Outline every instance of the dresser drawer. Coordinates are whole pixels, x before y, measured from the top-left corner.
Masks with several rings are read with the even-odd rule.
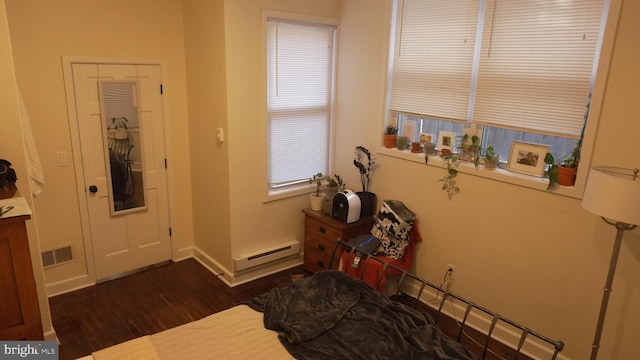
[[[321,251],[320,251],[313,247],[309,248],[305,247],[304,260],[304,269],[314,273],[320,271],[328,269],[329,266],[330,256]],[[337,265],[332,268],[337,269]]]
[[[342,232],[338,229],[334,227],[322,222],[312,218],[307,218],[305,226],[305,236],[312,236],[326,239],[328,241],[335,241],[342,236]]]
[[[369,218],[362,219],[357,222],[348,224],[321,212],[316,212],[306,209],[302,211],[305,215],[304,265],[304,269],[311,272],[316,272],[328,269],[329,263],[333,250],[338,239],[346,241],[359,235],[369,233],[371,229],[373,220]],[[342,251],[341,248],[336,251],[334,263],[332,268],[337,269]]]

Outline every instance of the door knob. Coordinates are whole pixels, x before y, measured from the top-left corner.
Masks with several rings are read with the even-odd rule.
[[[89,191],[92,193],[96,193],[98,190],[97,186],[93,185],[92,184],[89,188]]]

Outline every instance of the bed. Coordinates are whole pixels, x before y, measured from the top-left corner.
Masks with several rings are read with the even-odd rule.
[[[553,340],[417,277],[402,269],[395,268],[398,274],[399,291],[408,287],[417,289],[416,304],[420,302],[425,290],[430,288],[442,294],[435,317],[386,296],[366,282],[338,270],[325,270],[248,300],[232,308],[191,323],[148,336],[142,337],[95,352],[87,358],[102,359],[295,359],[481,359],[486,357],[492,335],[498,324],[506,324],[521,333],[513,358],[519,358],[530,341],[548,347],[548,358],[555,359],[564,346],[562,342]],[[491,320],[483,350],[474,353],[460,344],[472,311],[487,314]],[[460,329],[458,338],[445,335],[437,325],[444,305],[451,298],[466,306],[465,315],[457,321]],[[343,252],[354,253],[355,249],[345,242],[338,241],[332,257],[339,259]],[[383,261],[370,254],[363,254],[363,274],[369,263]],[[383,263],[384,271],[395,265]]]

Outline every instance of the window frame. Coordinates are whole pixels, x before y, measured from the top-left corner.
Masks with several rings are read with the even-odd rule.
[[[622,4],[621,0],[609,0],[609,8],[605,10],[606,24],[603,31],[602,42],[596,68],[596,74],[593,84],[590,109],[585,129],[581,153],[581,164],[578,168],[575,186],[557,186],[552,193],[579,199],[582,198],[587,179],[588,172],[592,165],[592,154],[594,149],[597,130],[603,103],[615,41]],[[486,170],[482,166],[476,167],[471,162],[458,162],[457,169],[459,173],[466,174],[542,191],[547,191],[548,179],[525,175],[509,171],[505,169]],[[425,154],[417,154],[392,148],[385,148],[380,140],[377,153],[382,155],[413,162],[425,163]],[[394,0],[389,30],[391,34],[388,51],[388,63],[393,64],[394,48],[394,35],[396,24],[398,2]],[[482,136],[482,125],[468,122],[465,126],[465,134]],[[446,164],[438,155],[427,157],[426,165],[446,169]],[[390,102],[388,99],[379,129],[384,129],[393,113],[390,106]],[[387,68],[387,98],[389,98],[391,90],[392,67],[390,64]]]
[[[269,182],[269,144],[268,139],[269,127],[268,120],[269,116],[267,90],[268,92],[268,56],[267,51],[268,37],[267,25],[270,18],[275,18],[293,22],[308,23],[313,23],[335,27],[333,57],[333,64],[331,78],[331,98],[328,135],[328,157],[327,161],[328,165],[327,174],[333,173],[335,138],[335,103],[337,64],[337,57],[339,46],[338,42],[340,29],[339,24],[339,19],[335,18],[308,15],[267,9],[263,9],[261,14],[262,18],[262,53],[263,90],[261,94],[263,101],[264,116],[261,125],[264,142],[263,161],[263,169],[262,169],[264,189],[263,202],[269,202],[294,197],[315,191],[316,185],[305,182],[296,183],[271,189]],[[314,174],[309,174],[310,177]]]

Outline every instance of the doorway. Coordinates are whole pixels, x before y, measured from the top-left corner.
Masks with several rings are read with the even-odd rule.
[[[69,85],[67,91],[74,154],[81,154],[76,163],[76,174],[85,242],[85,251],[89,276],[100,282],[131,271],[166,261],[171,258],[170,228],[165,160],[164,130],[161,86],[162,82],[162,64],[121,63],[115,64],[108,61],[90,61],[65,58],[65,83]]]

